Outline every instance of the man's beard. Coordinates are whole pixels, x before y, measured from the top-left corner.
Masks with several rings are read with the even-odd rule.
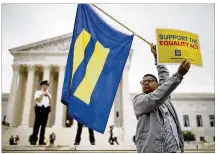
[[[144,89],[143,88],[143,92],[147,94],[153,91],[150,89],[152,88],[148,87]]]
[[[148,94],[152,91],[148,91],[144,92],[144,93]]]

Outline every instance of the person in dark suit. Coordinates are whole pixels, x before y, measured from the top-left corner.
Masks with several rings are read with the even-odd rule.
[[[56,136],[54,132],[53,131],[51,135],[50,133],[50,145],[54,145],[55,139],[56,141]]]
[[[78,122],[78,125],[76,137],[74,145],[79,145],[81,140],[81,136],[83,125],[82,124]],[[95,141],[94,134],[93,130],[89,128],[89,137],[91,145],[95,145]]]
[[[18,145],[19,138],[18,134],[15,138],[15,144]]]
[[[9,145],[15,145],[14,138],[11,134],[11,136],[9,140]]]
[[[112,125],[110,126],[109,127],[109,132],[110,136],[108,141],[109,143],[109,144],[113,145],[113,127],[115,126]]]

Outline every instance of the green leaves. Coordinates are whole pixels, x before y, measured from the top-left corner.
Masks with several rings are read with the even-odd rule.
[[[195,141],[196,140],[195,135],[193,132],[189,131],[183,131],[184,141]]]

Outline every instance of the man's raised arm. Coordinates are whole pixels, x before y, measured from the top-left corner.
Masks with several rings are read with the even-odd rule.
[[[157,68],[159,80],[159,85],[162,85],[169,77],[169,72],[165,65],[158,65],[157,62],[157,58],[156,45],[153,45],[152,43],[151,48],[151,52],[153,53],[155,60],[155,64]]]

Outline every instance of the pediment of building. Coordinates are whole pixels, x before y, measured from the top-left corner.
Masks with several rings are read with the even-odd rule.
[[[32,52],[37,51],[65,51],[69,50],[72,36],[72,33],[68,34],[67,34],[60,36],[48,39],[40,41],[25,45],[10,49],[8,50],[12,53],[24,51],[28,51]]]

